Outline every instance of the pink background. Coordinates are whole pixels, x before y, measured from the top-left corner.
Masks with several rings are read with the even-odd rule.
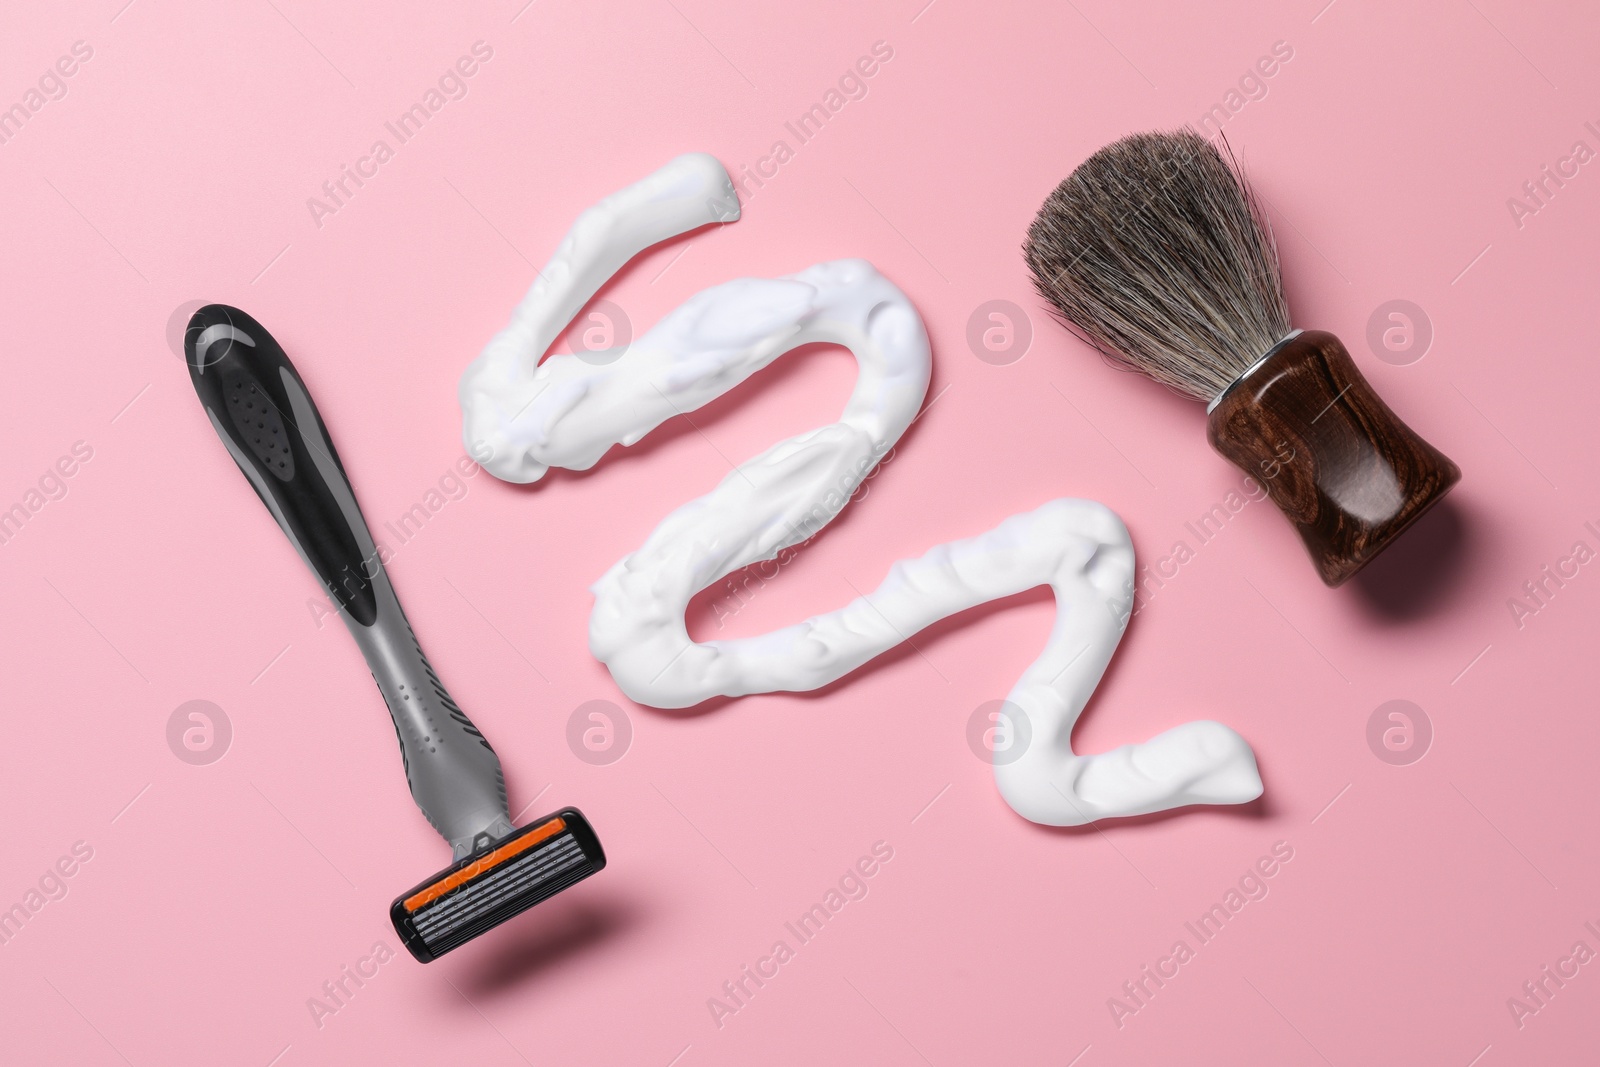
[[[80,39],[94,54],[0,151],[0,351],[0,506],[19,501],[80,440],[93,455],[0,551],[8,718],[0,777],[0,907],[19,902],[79,840],[94,854],[0,951],[6,1062],[97,1064],[534,1063],[675,1064],[1564,1064],[1592,1062],[1600,1013],[1600,964],[1586,965],[1520,1026],[1507,1001],[1600,928],[1594,661],[1600,565],[1588,563],[1519,627],[1508,602],[1581,541],[1600,549],[1600,470],[1578,431],[1592,428],[1600,164],[1587,164],[1519,227],[1506,202],[1600,126],[1599,15],[1576,3],[1241,2],[1132,10],[1105,0],[1004,6],[958,0],[749,5],[721,0],[347,5],[99,0],[0,15],[0,105],[18,100]],[[854,378],[844,351],[801,352],[713,406],[589,472],[523,490],[478,475],[396,554],[390,571],[433,663],[504,757],[514,811],[579,804],[597,824],[612,861],[605,873],[427,968],[405,956],[385,918],[392,897],[446,864],[447,852],[410,803],[382,705],[343,627],[312,612],[319,591],[214,438],[166,338],[173,309],[198,298],[240,304],[272,329],[312,386],[375,529],[420,502],[461,453],[455,383],[582,208],[688,149],[751,167],[782,138],[796,151],[731,225],[654,250],[605,291],[639,332],[700,287],[850,255],[870,259],[918,303],[935,344],[934,401],[857,505],[733,618],[702,597],[695,632],[750,635],[838,606],[900,559],[1061,495],[1098,498],[1123,515],[1147,564],[1184,539],[1196,553],[1137,616],[1077,742],[1098,751],[1200,716],[1229,722],[1256,746],[1268,792],[1259,804],[1062,832],[1027,824],[1007,809],[964,737],[973,708],[1004,695],[1045,638],[1053,605],[1039,592],[956,618],[818,696],[758,696],[672,716],[628,704],[586,650],[587,585],[668,513],[772,441],[834,419]],[[1272,207],[1297,324],[1338,332],[1386,400],[1466,472],[1450,502],[1350,587],[1325,590],[1275,509],[1252,503],[1203,548],[1184,530],[1240,481],[1204,444],[1202,409],[1104,365],[1039,310],[1017,248],[1045,193],[1095,148],[1132,130],[1196,121],[1282,40],[1294,53],[1224,128]],[[879,840],[895,854],[854,901],[719,1028],[706,1005]],[[306,203],[480,39],[494,56],[338,213],[314,223]],[[620,762],[591,767],[567,748],[567,717],[590,699],[624,706],[634,741]],[[168,749],[168,716],[194,698],[219,704],[234,728],[224,759],[195,767]],[[1419,362],[1382,363],[1365,341],[1369,316],[1393,298],[1424,308],[1435,337]],[[1007,366],[979,360],[966,342],[968,316],[991,299],[1027,308],[1033,345]],[[1424,759],[1392,766],[1368,748],[1368,717],[1397,698],[1421,707],[1435,734]],[[880,40],[894,55],[810,144],[784,130]],[[1210,944],[1186,930],[1279,841],[1294,854]],[[306,1002],[381,942],[396,954],[335,1013],[316,1020]],[[1195,954],[1132,1015],[1107,1004],[1182,939]]]

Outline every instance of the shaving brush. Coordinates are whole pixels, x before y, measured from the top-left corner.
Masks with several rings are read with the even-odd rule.
[[[1339,586],[1392,542],[1459,481],[1459,467],[1404,424],[1371,388],[1340,341],[1329,332],[1292,330],[1271,228],[1233,160],[1192,130],[1134,134],[1093,154],[1051,193],[1029,229],[1024,251],[1038,291],[1083,338],[1113,360],[1208,405],[1208,440],[1217,451],[1259,482],[1297,529],[1324,583]]]

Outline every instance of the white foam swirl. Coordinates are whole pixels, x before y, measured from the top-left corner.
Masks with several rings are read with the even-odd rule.
[[[696,643],[689,638],[683,616],[693,595],[725,576],[808,539],[831,520],[918,414],[930,379],[931,355],[922,321],[906,296],[865,261],[841,259],[779,279],[740,279],[700,292],[664,318],[612,362],[542,353],[607,279],[644,248],[702,225],[738,218],[738,202],[726,173],[714,157],[692,153],[583,213],[512,318],[460,379],[465,441],[493,475],[516,483],[538,480],[551,466],[586,470],[614,445],[632,445],[670,417],[699,408],[793,348],[819,340],[844,345],[859,361],[858,381],[839,421],[784,441],[738,466],[713,491],[672,511],[640,549],[621,560],[595,583],[589,645],[630,699],[657,707],[686,707],[716,696],[815,689],[841,677],[941,618],[1046,583],[1054,589],[1058,615],[1042,656],[1028,668],[1009,696],[1012,715],[1025,715],[1030,739],[1023,753],[995,763],[998,786],[1012,808],[1036,823],[1071,825],[1195,804],[1243,803],[1262,792],[1253,754],[1241,736],[1217,722],[1192,721],[1140,743],[1093,756],[1073,753],[1070,734],[1119,643],[1131,605],[1134,550],[1117,515],[1093,501],[1061,498],[973,538],[937,546],[918,559],[896,562],[879,588],[835,611],[758,637]]]

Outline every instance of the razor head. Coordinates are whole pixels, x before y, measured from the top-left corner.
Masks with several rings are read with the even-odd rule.
[[[523,827],[447,868],[393,901],[390,914],[395,930],[410,952],[421,962],[427,963],[602,869],[607,861],[594,830],[578,809],[567,808]]]

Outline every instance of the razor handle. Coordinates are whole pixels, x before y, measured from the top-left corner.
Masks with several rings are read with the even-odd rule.
[[[214,429],[264,504],[325,589],[364,656],[394,722],[409,786],[416,804],[460,860],[513,832],[500,762],[492,747],[449,695],[422,652],[385,571],[379,553],[318,410],[295,368],[271,335],[249,315],[229,306],[212,304],[197,310],[186,331],[185,352],[191,379]]]
[[[1373,390],[1337,337],[1325,331],[1303,331],[1280,345],[1215,400],[1208,419],[1208,439],[1215,449],[1260,483],[1295,526],[1324,584],[1338,587],[1368,563],[1443,497],[1461,479],[1458,466],[1404,423]]]

